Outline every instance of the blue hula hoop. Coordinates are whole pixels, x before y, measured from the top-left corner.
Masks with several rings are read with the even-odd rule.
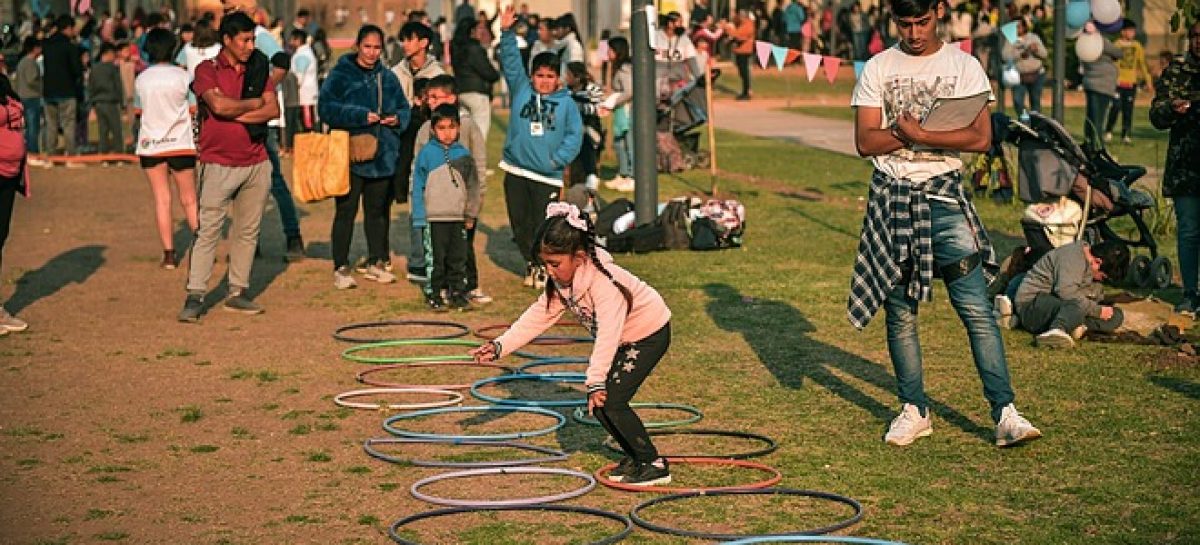
[[[342,358],[354,362],[368,364],[392,364],[415,363],[431,361],[469,361],[473,359],[470,355],[422,356],[390,357],[371,357],[358,355],[362,352],[382,348],[401,346],[462,346],[477,347],[483,344],[479,342],[465,339],[407,339],[377,342],[361,344],[345,349],[341,354]],[[545,359],[550,357],[522,351],[515,351],[512,355],[529,359]]]
[[[523,374],[531,374],[530,369],[537,367],[568,364],[588,364],[591,359],[586,356],[569,356],[565,357],[554,357],[537,359],[521,365],[516,368],[516,373]]]
[[[549,434],[556,431],[565,425],[566,419],[561,413],[538,407],[504,406],[483,406],[446,407],[434,409],[421,410],[405,413],[390,417],[384,421],[383,428],[389,433],[396,436],[444,441],[476,440],[499,441],[515,440]],[[556,423],[549,427],[532,431],[494,434],[468,435],[459,435],[424,433],[410,431],[401,429],[394,426],[397,421],[433,415],[458,412],[521,412],[535,414],[555,418]]]
[[[908,545],[901,542],[890,541],[868,538],[840,536],[796,536],[773,536],[755,537],[725,542],[721,545],[745,545],[761,543],[848,543],[864,545]]]
[[[480,393],[479,388],[488,385],[523,380],[528,380],[542,382],[556,382],[578,384],[583,384],[587,377],[581,373],[536,373],[534,374],[513,374],[488,377],[475,382],[470,389],[471,395],[483,401],[497,405],[520,407],[579,407],[587,404],[587,396],[577,399],[555,400],[529,400],[513,398],[499,398]]]

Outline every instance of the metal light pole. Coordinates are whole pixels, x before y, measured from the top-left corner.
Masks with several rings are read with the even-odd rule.
[[[1054,84],[1052,88],[1052,117],[1060,123],[1064,123],[1065,110],[1064,103],[1066,52],[1066,35],[1067,31],[1066,18],[1066,0],[1055,0],[1054,13],[1054,31],[1053,72]]]
[[[649,0],[631,0],[632,51],[633,73],[633,117],[632,121],[634,141],[635,214],[636,224],[641,225],[653,222],[657,216],[657,169],[655,136],[656,132],[656,85],[654,53],[650,46],[651,40],[650,29],[656,13],[653,2]]]

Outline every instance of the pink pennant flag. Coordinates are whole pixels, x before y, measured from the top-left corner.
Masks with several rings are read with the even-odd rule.
[[[968,39],[957,42],[957,44],[962,51],[968,54],[972,54],[973,50],[973,44],[972,40]]]
[[[79,0],[77,8],[77,13],[82,14],[89,12],[92,8],[92,0]]]
[[[598,44],[597,51],[597,55],[602,63],[604,62],[608,62],[609,58],[609,46],[607,40],[600,40]]]
[[[806,71],[807,78],[809,82],[812,82],[819,69],[822,58],[820,55],[811,53],[803,53],[803,59]]]
[[[758,61],[762,68],[766,68],[769,62],[772,51],[772,44],[764,41],[756,41],[755,43]]]
[[[823,58],[824,70],[827,80],[832,84],[835,80],[840,67],[841,59],[838,57],[830,56],[826,56]]]

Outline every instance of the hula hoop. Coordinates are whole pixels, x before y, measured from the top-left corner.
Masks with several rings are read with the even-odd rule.
[[[407,369],[450,366],[457,367],[476,367],[500,369],[507,373],[514,373],[518,371],[514,368],[497,364],[493,362],[479,362],[452,360],[450,361],[435,361],[389,365],[373,366],[357,373],[355,378],[361,383],[377,387],[392,388],[429,388],[447,390],[464,390],[470,388],[473,383],[431,385],[423,384],[403,384],[386,382],[369,378],[373,374],[396,369]]]
[[[782,488],[770,488],[762,490],[728,490],[709,492],[691,492],[657,497],[637,505],[631,512],[630,517],[634,523],[650,531],[672,535],[710,540],[730,540],[783,537],[794,538],[801,535],[818,536],[848,527],[860,521],[863,516],[863,510],[860,503],[851,498],[827,492]],[[640,511],[653,505],[707,495],[711,496],[726,495],[787,495],[817,498],[847,505],[854,509],[854,513],[851,517],[828,526],[812,529],[794,531],[785,533],[753,535],[735,534],[712,534],[662,526],[648,522],[639,515]]]
[[[868,538],[835,536],[771,536],[755,537],[725,542],[721,545],[747,545],[761,543],[847,543],[866,545],[908,545],[906,543]]]
[[[415,411],[401,414],[390,417],[384,421],[383,426],[387,432],[400,437],[427,439],[442,441],[476,440],[487,441],[498,441],[515,440],[549,434],[556,431],[565,425],[566,419],[563,415],[550,410],[538,407],[502,406],[464,406],[462,407],[447,407]],[[548,416],[556,419],[556,423],[549,427],[528,432],[520,432],[474,435],[452,435],[414,432],[397,428],[393,424],[398,421],[426,416],[458,412],[522,412]]]
[[[363,447],[370,456],[383,461],[400,464],[407,464],[420,467],[467,468],[508,467],[562,461],[570,457],[567,453],[544,447],[525,443],[497,441],[464,440],[451,442],[423,439],[401,438],[370,438],[365,441]],[[489,446],[511,448],[546,454],[544,457],[497,461],[469,462],[454,462],[435,460],[402,459],[383,453],[373,447],[380,444],[432,444]]]
[[[356,355],[360,352],[381,348],[397,346],[467,346],[476,347],[481,346],[480,342],[462,339],[409,339],[362,344],[345,349],[341,355],[343,359],[355,362],[369,364],[392,364],[425,362],[437,360],[464,361],[473,361],[472,357],[468,355],[392,357],[368,357]],[[513,355],[530,359],[544,359],[548,357],[530,353],[518,351],[513,353]]]
[[[579,343],[591,343],[595,340],[589,336],[547,335],[539,335],[527,344],[536,345],[558,346]],[[487,340],[493,340],[499,336],[490,333],[491,331],[504,330],[510,327],[512,324],[496,324],[482,327],[475,329],[472,333],[477,337]],[[563,322],[554,325],[563,326],[579,326],[579,322]]]
[[[683,430],[656,430],[647,432],[651,436],[686,435],[717,436],[728,437],[758,441],[766,445],[762,449],[751,451],[723,455],[705,454],[670,454],[664,455],[670,458],[688,459],[697,458],[716,458],[740,460],[764,456],[773,453],[778,447],[777,443],[769,437],[755,433],[734,431],[707,429],[687,429]],[[604,445],[614,451],[621,452],[619,447],[605,441]]]
[[[574,364],[588,364],[590,360],[587,356],[570,356],[566,357],[554,357],[534,360],[516,367],[516,373],[531,374],[528,370],[533,368],[553,365]]]
[[[597,470],[595,474],[597,481],[613,489],[632,492],[653,492],[667,494],[708,494],[725,491],[752,490],[768,488],[776,484],[782,480],[782,475],[780,471],[767,465],[749,461],[715,458],[683,458],[665,457],[669,463],[711,465],[723,465],[753,469],[772,475],[766,479],[741,485],[714,487],[679,487],[657,486],[639,486],[613,481],[607,478],[608,473],[618,465],[615,461],[610,463]]]
[[[436,475],[416,481],[410,488],[410,492],[414,498],[430,503],[455,507],[505,507],[553,503],[581,496],[592,490],[596,485],[596,479],[590,474],[566,469],[541,467],[502,467],[500,468],[485,468],[464,470]],[[420,488],[439,481],[488,475],[509,475],[512,474],[526,474],[553,475],[574,477],[584,480],[586,484],[580,488],[562,493],[545,496],[502,500],[464,500],[434,496],[420,492]]]
[[[388,528],[388,536],[399,545],[423,545],[419,542],[408,540],[398,535],[399,528],[417,521],[435,517],[466,513],[504,511],[549,511],[582,514],[608,519],[623,524],[623,529],[613,535],[591,542],[585,545],[610,545],[624,540],[632,531],[633,525],[629,518],[623,515],[597,509],[570,505],[534,505],[530,506],[518,506],[494,508],[448,508],[429,511],[408,516],[397,521]]]
[[[334,401],[338,406],[349,408],[375,410],[379,409],[396,410],[406,410],[427,409],[445,407],[461,403],[465,397],[460,393],[442,389],[426,388],[372,388],[344,392],[335,396]],[[433,402],[402,404],[380,404],[362,403],[347,401],[348,399],[370,395],[389,394],[407,394],[409,393],[422,393],[444,395],[449,399]]]
[[[631,408],[672,409],[688,412],[692,416],[682,419],[651,422],[644,422],[644,427],[648,429],[673,427],[686,425],[697,422],[703,418],[703,413],[698,409],[689,405],[672,403],[642,402],[629,403]],[[595,426],[601,426],[600,422],[587,414],[586,408],[581,406],[574,411],[573,418],[578,423]]]
[[[426,339],[434,339],[441,340],[462,337],[470,333],[470,328],[464,325],[453,322],[441,321],[413,320],[387,320],[385,321],[363,322],[344,325],[337,328],[333,334],[334,339],[345,342],[356,343],[371,343],[398,340],[406,340],[406,338],[368,338],[354,337],[344,334],[349,331],[392,326],[417,326],[446,327],[461,330],[457,332],[434,336],[422,337]]]
[[[521,374],[503,375],[481,379],[473,384],[470,388],[471,395],[483,401],[497,405],[527,407],[573,407],[586,405],[587,401],[586,396],[578,399],[554,400],[530,400],[511,398],[501,398],[483,394],[478,390],[483,386],[522,380],[529,380],[543,382],[557,382],[577,384],[583,384],[586,379],[585,375],[581,373],[544,373],[542,374]]]

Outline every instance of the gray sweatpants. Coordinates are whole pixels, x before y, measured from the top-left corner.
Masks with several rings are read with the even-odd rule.
[[[98,149],[100,153],[120,153],[124,151],[123,129],[120,108],[120,104],[115,102],[109,103],[95,103],[94,108],[96,113],[98,129]]]
[[[76,119],[77,101],[73,99],[62,99],[55,101],[46,101],[45,110],[47,121],[47,140],[48,145],[43,151],[51,155],[55,154],[58,130],[61,128],[65,142],[66,155],[75,155],[77,150],[76,145]]]
[[[201,163],[197,168],[199,184],[199,229],[194,239],[190,256],[187,292],[202,295],[206,292],[213,267],[216,248],[227,216],[231,218],[228,278],[231,293],[248,288],[261,220],[271,185],[271,164],[267,159],[257,164],[245,167],[232,167],[211,163]]]

